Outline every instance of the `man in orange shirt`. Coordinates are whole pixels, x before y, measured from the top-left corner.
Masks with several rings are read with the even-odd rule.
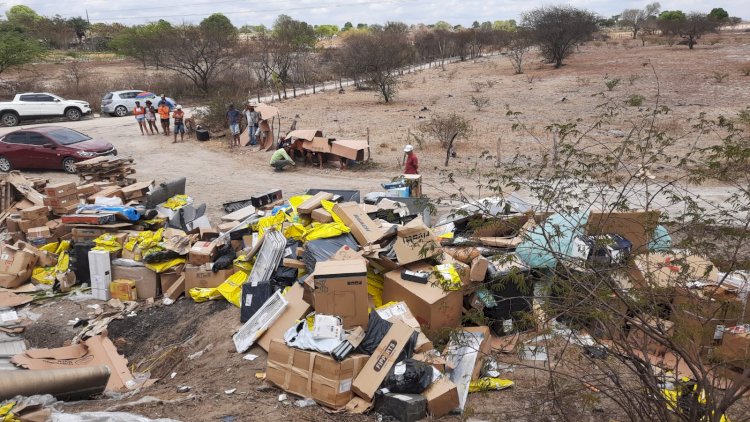
[[[170,132],[169,128],[170,118],[170,112],[169,107],[165,101],[160,101],[157,111],[160,117],[161,124],[165,136],[169,136]]]

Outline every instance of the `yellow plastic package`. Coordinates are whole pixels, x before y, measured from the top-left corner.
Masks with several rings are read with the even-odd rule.
[[[115,236],[110,233],[106,233],[93,240],[96,245],[93,249],[94,250],[110,252],[110,253],[119,251],[122,249],[122,245],[116,240]]]
[[[218,292],[229,302],[238,307],[241,307],[242,284],[247,280],[248,273],[244,271],[238,271],[233,274],[217,287]]]
[[[260,237],[262,237],[266,231],[273,227],[277,229],[277,230],[281,230],[283,224],[286,220],[286,214],[282,212],[279,212],[275,215],[271,215],[263,217],[259,219],[254,228],[258,232]]]
[[[190,197],[186,195],[175,195],[167,200],[164,204],[164,207],[172,210],[176,210],[185,206],[189,204],[190,200]]]
[[[383,304],[382,300],[382,296],[384,285],[384,277],[371,271],[368,271],[367,276],[367,290],[369,295],[373,298],[373,302],[376,308],[380,308]]]
[[[472,393],[484,391],[501,390],[509,388],[513,386],[514,382],[510,380],[490,377],[483,377],[475,381],[470,382],[469,387],[469,392]]]
[[[222,298],[222,294],[218,290],[217,288],[199,288],[191,288],[188,293],[193,300],[198,303],[204,302],[210,300],[214,300]]]
[[[305,241],[335,237],[350,232],[350,228],[342,223],[336,222],[335,221],[330,223],[313,223],[304,234],[303,239]]]
[[[240,255],[233,261],[233,265],[238,269],[244,271],[248,273],[252,271],[253,265],[253,264],[250,259],[249,261],[245,255]]]
[[[60,251],[56,265],[51,267],[37,267],[32,272],[32,279],[40,284],[53,285],[57,275],[68,271],[70,259],[67,249],[69,249],[70,241],[63,241],[57,250]]]
[[[462,286],[460,277],[453,264],[441,264],[435,266],[434,269],[438,276],[438,283],[443,290],[448,291],[454,291],[461,290]]]
[[[153,271],[157,273],[162,273],[178,265],[186,263],[186,259],[181,257],[177,257],[167,261],[151,263],[146,263],[145,266]]]

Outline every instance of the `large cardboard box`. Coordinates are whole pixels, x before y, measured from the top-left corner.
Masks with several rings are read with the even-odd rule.
[[[301,319],[308,314],[311,309],[310,304],[303,300],[303,296],[304,288],[296,282],[287,292],[284,296],[288,303],[286,307],[275,321],[256,342],[268,353],[271,343],[274,339],[282,339],[283,335],[296,321]]]
[[[332,211],[350,228],[353,235],[360,245],[364,246],[375,242],[381,239],[385,233],[382,228],[369,217],[356,202],[347,202],[336,204]]]
[[[159,274],[161,290],[164,293],[168,291],[178,280],[181,277],[184,270],[184,265],[179,265],[169,270]],[[183,288],[184,291],[184,285]]]
[[[443,376],[429,386],[422,394],[426,398],[428,411],[433,418],[439,418],[449,413],[453,410],[459,408],[460,404],[458,395],[457,386],[446,377]]]
[[[368,320],[367,268],[363,260],[358,259],[343,261],[326,261],[318,262],[313,273],[313,306],[318,313],[337,316],[341,317],[345,328],[351,328],[355,326],[367,327]]]
[[[675,296],[672,303],[672,313],[670,318],[674,325],[675,333],[674,342],[689,352],[693,352],[695,356],[701,355],[706,356],[722,338],[725,328],[737,325],[745,313],[744,305],[736,293],[715,285],[707,285],[700,289],[689,289],[679,288],[675,290]]]
[[[87,241],[91,241],[95,239],[101,235],[107,232],[107,231],[103,229],[87,228],[78,228],[74,227],[71,231],[73,240],[78,242]]]
[[[286,391],[302,397],[309,397],[322,405],[336,409],[344,407],[352,398],[352,380],[356,378],[368,361],[368,356],[359,354],[351,355],[339,363],[330,356],[314,352],[287,347],[282,338],[275,338],[270,344],[266,374],[267,380]]]
[[[400,321],[395,321],[386,335],[369,358],[362,370],[352,383],[352,390],[359,396],[369,401],[373,399],[376,391],[377,391],[404,348],[406,344],[414,332],[414,329]]]
[[[631,329],[628,335],[628,341],[637,351],[644,351],[657,357],[664,356],[667,350],[667,346],[649,336],[647,332],[658,330],[664,332],[666,337],[671,337],[674,332],[674,324],[670,321],[654,317],[648,317],[643,324],[634,324]]]
[[[45,226],[48,221],[47,217],[40,217],[33,220],[23,220],[18,221],[19,228],[22,232],[27,233],[29,229],[38,227]]]
[[[112,265],[112,280],[131,280],[135,282],[136,289],[139,300],[158,297],[159,293],[159,277],[157,273],[150,269],[143,266],[134,266],[134,267],[118,265]]]
[[[77,193],[76,182],[65,182],[63,183],[51,184],[46,186],[44,190],[44,194],[48,196],[55,197],[61,197],[73,195]]]
[[[401,276],[401,269],[387,272],[384,277],[383,302],[402,301],[406,303],[411,312],[421,324],[425,325],[434,330],[445,327],[456,327],[461,325],[463,295],[461,291],[444,291],[437,283],[434,274],[430,275],[429,281],[425,284],[404,280]],[[408,265],[407,269],[415,271],[425,271],[432,272],[432,267],[423,263]]]
[[[213,287],[217,287],[235,272],[234,267],[229,269],[219,270],[218,272],[214,273],[209,265],[196,266],[187,264],[184,271],[185,277],[185,292],[186,296],[189,295],[189,290],[195,287],[202,288]]]
[[[15,288],[25,283],[30,278],[38,258],[34,253],[6,243],[0,243],[0,287],[7,288]]]
[[[730,330],[724,332],[723,338],[721,346],[716,349],[715,353],[716,357],[731,366],[739,368],[746,368],[750,367],[750,333],[742,332],[733,332]]]
[[[31,207],[27,208],[20,211],[21,218],[27,220],[33,220],[42,217],[46,218],[49,212],[48,206],[38,205]]]
[[[217,249],[216,244],[209,241],[198,241],[190,248],[188,262],[189,264],[198,266],[212,262],[215,256]]]
[[[44,205],[52,207],[54,209],[68,209],[71,207],[77,206],[80,202],[78,196],[74,194],[70,196],[65,196],[59,197],[49,196],[44,198]]]
[[[376,309],[380,317],[390,322],[397,320],[403,322],[418,331],[419,331],[417,342],[414,348],[416,353],[426,352],[433,349],[434,347],[433,343],[421,331],[420,323],[412,314],[405,302],[396,302],[394,303],[386,304]]]
[[[438,240],[420,218],[417,218],[397,229],[397,238],[394,247],[399,264],[404,265],[435,256],[442,253]]]

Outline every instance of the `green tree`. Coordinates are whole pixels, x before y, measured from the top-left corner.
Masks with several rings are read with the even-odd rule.
[[[32,9],[30,7],[23,5],[14,5],[6,11],[6,16],[9,24],[28,30],[32,30],[35,24],[44,19]]]
[[[563,65],[563,60],[572,54],[577,44],[590,39],[593,33],[597,30],[596,21],[596,15],[588,11],[570,6],[552,6],[535,9],[523,15],[523,26],[528,29],[531,37],[539,47],[542,57],[549,62],[554,64],[556,69]]]
[[[68,19],[68,23],[75,33],[77,39],[79,44],[81,43],[86,34],[86,31],[90,28],[90,23],[85,19],[79,16],[80,17],[76,17]]]
[[[434,29],[439,30],[445,30],[449,31],[453,30],[453,26],[449,23],[441,20],[441,21],[436,22],[433,27]]]
[[[311,49],[316,45],[316,35],[313,27],[306,22],[296,20],[287,15],[281,15],[275,20],[272,32],[274,38],[283,44],[289,46],[292,50],[297,51]]]
[[[339,29],[337,25],[323,24],[325,25],[316,25],[314,28],[314,33],[318,39],[332,39],[335,35],[339,33]]]
[[[45,51],[37,41],[31,39],[24,35],[12,30],[4,30],[0,32],[0,74],[11,68],[24,65],[32,62],[41,58],[45,55]]]
[[[366,29],[368,28],[368,24],[364,23],[358,23],[356,27],[356,29]]]
[[[341,28],[341,32],[347,31],[353,29],[353,25],[351,22],[347,21],[344,25],[342,29]]]
[[[507,31],[509,32],[516,31],[517,27],[516,21],[512,19],[508,20],[497,20],[493,22],[492,27],[494,30],[503,31]]]
[[[216,34],[217,35],[224,33],[226,37],[232,36],[236,36],[237,29],[225,15],[221,13],[214,13],[200,22],[199,26],[204,33]]]
[[[477,29],[480,27],[480,23],[479,22],[475,20],[472,24],[472,28]]]
[[[721,8],[713,8],[708,15],[711,18],[717,20],[725,20],[729,18],[729,14],[728,13],[725,9]]]

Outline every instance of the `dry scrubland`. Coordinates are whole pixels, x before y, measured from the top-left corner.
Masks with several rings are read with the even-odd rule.
[[[122,152],[135,155],[139,179],[153,178],[160,180],[182,174],[188,177],[188,192],[212,205],[210,211],[217,215],[219,202],[241,197],[270,185],[281,186],[290,194],[309,186],[376,189],[377,183],[398,173],[402,145],[406,143],[407,132],[433,113],[457,112],[471,120],[476,135],[458,143],[456,167],[474,163],[482,150],[500,151],[505,158],[517,152],[536,152],[548,147],[543,128],[549,124],[581,118],[588,122],[597,119],[598,106],[610,99],[619,104],[634,93],[645,97],[643,108],[653,106],[657,93],[656,79],[647,62],[652,63],[660,82],[661,103],[673,109],[673,114],[658,123],[675,135],[689,128],[689,119],[705,111],[709,117],[733,116],[750,102],[750,78],[739,71],[750,62],[750,34],[722,34],[714,45],[701,45],[691,51],[681,46],[641,45],[639,40],[586,45],[559,71],[542,64],[531,54],[525,74],[513,76],[508,58],[495,56],[406,75],[395,103],[379,104],[372,92],[348,90],[343,94],[333,91],[280,102],[283,129],[298,115],[298,128],[319,128],[331,136],[346,138],[364,137],[369,126],[376,166],[344,173],[330,167],[322,171],[310,167],[280,174],[272,173],[267,164],[268,154],[231,150],[219,140],[199,145],[193,142],[174,146],[161,137],[141,137],[132,119],[99,118],[65,125],[112,140]],[[232,415],[236,421],[287,419],[317,421],[350,421],[371,419],[350,415],[329,415],[319,407],[302,409],[277,402],[278,390],[268,387],[255,377],[265,369],[265,354],[250,363],[235,352],[228,332],[237,324],[236,309],[222,301],[195,306],[184,299],[171,307],[143,311],[138,317],[111,323],[110,336],[133,364],[163,379],[153,387],[128,399],[91,401],[68,407],[72,410],[101,410],[148,395],[167,400],[191,398],[184,402],[147,404],[128,409],[151,417],[171,417],[186,420],[219,420]],[[526,367],[506,376],[517,382],[514,388],[501,392],[471,394],[465,417],[539,421],[560,410],[579,420],[626,420],[607,401],[576,384],[556,379],[555,397],[546,392],[550,382],[545,372]],[[33,347],[55,347],[74,334],[71,328],[57,323],[86,313],[84,306],[70,301],[58,301],[43,306],[52,308],[25,335]],[[436,142],[427,141],[417,149],[428,184],[427,194],[436,192],[435,170],[442,168],[443,154]],[[614,139],[612,129],[627,131],[629,119],[639,115],[638,107],[624,107],[623,114],[599,134],[601,140]],[[540,145],[527,134],[511,132],[512,120],[506,116],[506,106],[523,113],[521,119],[544,141]],[[91,72],[132,74],[137,70],[134,64],[96,66]],[[481,112],[474,111],[471,95],[489,97],[490,105]],[[576,374],[581,362],[572,357],[561,366]],[[605,77],[623,79],[613,91],[606,91]],[[175,393],[179,384],[193,387],[189,395]],[[748,408],[742,400],[733,410],[738,416]],[[714,71],[729,74],[720,83],[714,76]],[[148,356],[160,356],[160,360],[140,363]],[[167,335],[154,327],[170,325]],[[186,356],[200,351],[204,354],[192,360]],[[223,391],[237,387],[235,394],[227,395]],[[475,83],[483,83],[480,92],[475,92]],[[551,348],[551,356],[560,352],[561,348]]]

